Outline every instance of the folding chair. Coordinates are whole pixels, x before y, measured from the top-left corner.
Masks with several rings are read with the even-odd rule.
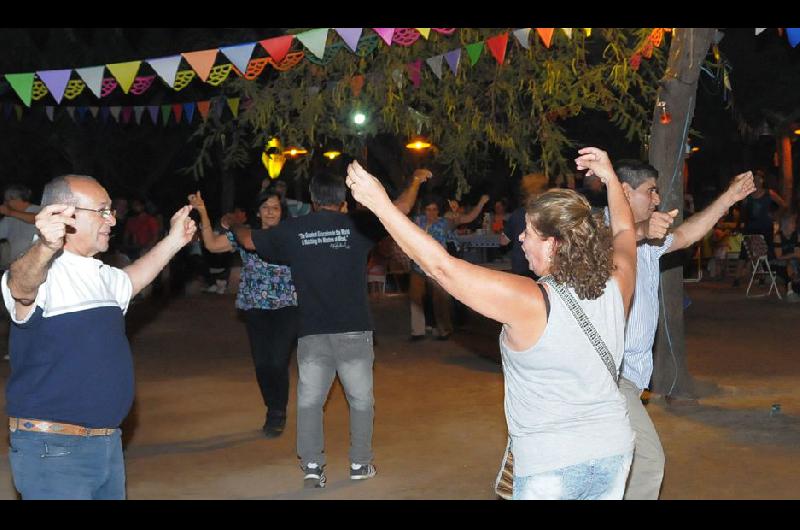
[[[768,248],[764,236],[759,234],[753,235],[745,235],[743,241],[752,269],[751,278],[747,288],[746,297],[752,297],[748,294],[757,275],[760,279],[768,275],[770,283],[768,292],[751,296],[754,297],[769,296],[774,288],[774,290],[779,299],[782,299],[775,280],[775,275],[770,266],[768,258]]]

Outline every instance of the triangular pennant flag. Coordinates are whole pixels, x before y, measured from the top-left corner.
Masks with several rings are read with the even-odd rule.
[[[57,103],[60,103],[64,93],[67,84],[70,78],[72,70],[70,69],[64,69],[62,70],[56,70],[38,71],[36,72],[39,78],[46,86]]]
[[[77,111],[78,117],[80,122],[83,122],[85,119],[88,111],[87,107],[83,106],[79,106],[78,108],[77,106]]]
[[[76,73],[80,76],[92,92],[97,98],[101,98],[103,77],[104,75],[105,66],[94,66],[92,67],[81,68],[75,69]]]
[[[572,28],[561,28],[565,35],[571,40],[572,36]]]
[[[145,110],[145,106],[134,106],[134,114],[137,125],[140,125],[141,123],[142,116]]]
[[[190,102],[183,105],[186,118],[186,122],[190,125],[192,121],[195,108],[195,104],[194,102]]]
[[[147,106],[147,109],[153,124],[158,124],[158,113],[159,109],[157,105],[149,105],[151,106]]]
[[[121,117],[122,115],[122,122],[123,124],[127,124],[130,122],[131,116],[133,112],[133,108],[130,106],[125,106],[122,110]]]
[[[108,108],[111,115],[115,121],[119,122],[119,118],[122,107],[120,106],[110,106]]]
[[[181,119],[183,111],[183,107],[182,105],[178,103],[179,104],[173,104],[172,107],[172,111],[175,116],[175,120],[178,125],[181,121]]]
[[[546,47],[550,47],[554,31],[554,28],[536,28],[536,30]]]
[[[288,52],[294,39],[294,35],[286,35],[284,36],[276,37],[260,41],[259,43],[276,63],[280,63],[284,59]]]
[[[755,28],[755,35],[758,35],[767,29],[768,28]]]
[[[204,51],[182,53],[182,55],[195,71],[200,79],[204,82],[207,80],[216,60],[218,49],[202,50]]]
[[[32,96],[32,92],[34,77],[34,73],[22,73],[20,74],[5,74],[6,79],[25,105],[30,107]]]
[[[391,46],[392,39],[395,29],[396,28],[372,28],[386,43],[389,46]]]
[[[227,100],[227,104],[234,116],[234,117],[238,117],[240,98],[228,98]]]
[[[120,87],[126,95],[131,87],[141,65],[141,61],[131,61],[131,62],[108,64],[106,65],[110,72],[116,79]]]
[[[354,97],[358,97],[363,87],[365,79],[364,75],[355,75],[350,80],[350,85],[352,93]]]
[[[326,46],[327,36],[329,28],[318,28],[295,35],[295,36],[312,54],[321,59],[323,58]]]
[[[506,52],[508,39],[508,34],[507,32],[500,35],[486,39],[486,45],[499,64],[503,64]]]
[[[458,67],[460,61],[461,49],[460,47],[449,52],[444,56],[450,68],[454,75],[457,75]]]
[[[475,65],[482,53],[484,47],[484,43],[485,42],[481,41],[476,43],[470,44],[465,46],[470,60],[470,65]]]
[[[161,113],[163,125],[167,125],[169,118],[171,114],[172,108],[170,105],[161,105]]]
[[[208,118],[210,107],[210,100],[203,101],[197,101],[197,109],[204,121]]]
[[[785,28],[789,42],[792,47],[796,47],[800,41],[800,28]]]
[[[75,119],[75,114],[74,116],[75,108],[72,106],[67,106],[66,109],[67,113],[73,121],[74,123]]]
[[[514,31],[513,33],[515,37],[523,48],[528,49],[530,48],[529,33],[530,35],[531,28],[523,28]]]
[[[181,55],[176,55],[172,56],[145,60],[170,88],[174,88],[176,74],[180,65],[181,59]]]
[[[224,98],[220,97],[216,98],[212,101],[212,112],[214,117],[219,120],[221,117],[224,110]]]
[[[355,52],[357,48],[358,42],[362,33],[363,28],[334,28],[335,30],[344,41],[351,51]]]
[[[225,55],[240,72],[246,72],[250,60],[256,44],[257,43],[254,42],[233,46],[219,48],[219,51]]]
[[[434,72],[438,79],[441,79],[442,75],[442,63],[443,55],[438,55],[427,59],[426,58],[426,62]]]
[[[15,105],[14,108],[16,113],[17,119],[17,121],[21,121],[23,112],[23,107],[19,105]],[[73,119],[74,121],[74,116]]]
[[[99,109],[99,107],[97,106],[89,106],[88,109],[94,119],[96,119],[98,115]]]
[[[421,77],[420,73],[421,67],[421,59],[417,59],[416,61],[407,64],[409,74],[409,78],[411,79],[412,83],[415,87],[419,87],[421,82]]]
[[[431,28],[413,28],[415,29],[421,34],[423,38],[428,39],[430,32]]]
[[[54,119],[54,107],[52,106],[46,106],[45,109],[46,115],[51,123]]]

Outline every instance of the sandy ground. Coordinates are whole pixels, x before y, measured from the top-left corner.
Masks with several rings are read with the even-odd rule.
[[[135,303],[128,317],[128,328],[135,357],[137,388],[135,407],[123,426],[129,499],[494,499],[492,485],[504,447],[503,382],[497,351],[498,325],[466,312],[459,330],[449,341],[408,342],[408,310],[405,295],[387,295],[373,303],[376,326],[375,396],[376,402],[374,445],[378,475],[370,481],[350,482],[347,469],[348,428],[346,399],[337,381],[330,395],[325,416],[328,488],[304,491],[295,453],[295,410],[296,368],[293,362],[288,427],[282,438],[267,440],[260,434],[264,411],[254,377],[243,323],[237,318],[231,295],[205,295]],[[800,362],[796,360],[800,306],[772,299],[744,299],[744,291],[712,283],[686,284],[693,303],[686,312],[689,366],[701,392],[698,406],[668,406],[662,396],[654,395],[647,406],[665,447],[667,462],[662,499],[800,499]],[[7,436],[0,439],[0,499],[16,499],[7,460]],[[3,406],[9,363],[0,364]],[[769,416],[772,403],[781,403],[781,415]]]

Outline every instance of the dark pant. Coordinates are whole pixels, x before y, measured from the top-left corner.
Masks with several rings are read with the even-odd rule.
[[[246,326],[251,347],[251,352],[255,366],[256,376],[262,396],[270,416],[285,417],[288,399],[289,383],[289,359],[297,338],[297,306],[292,306],[274,310],[253,309],[245,311]]]

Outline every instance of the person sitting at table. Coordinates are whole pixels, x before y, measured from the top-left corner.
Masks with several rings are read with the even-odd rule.
[[[508,203],[507,199],[501,198],[494,202],[494,212],[491,216],[490,228],[493,233],[498,234],[502,233],[504,229],[505,223],[508,219],[509,216],[507,212]]]
[[[410,341],[425,339],[426,324],[423,301],[428,290],[432,293],[434,313],[436,321],[436,334],[438,340],[447,340],[453,329],[451,315],[451,297],[438,284],[427,277],[417,263],[413,261],[409,284],[409,294],[411,321],[411,332]],[[421,202],[424,213],[416,217],[413,222],[436,240],[442,247],[447,248],[447,240],[454,228],[461,224],[470,223],[480,214],[489,199],[489,195],[483,195],[476,206],[466,214],[452,213],[440,218],[440,212],[444,211],[443,202],[440,198],[434,195],[426,195]]]

